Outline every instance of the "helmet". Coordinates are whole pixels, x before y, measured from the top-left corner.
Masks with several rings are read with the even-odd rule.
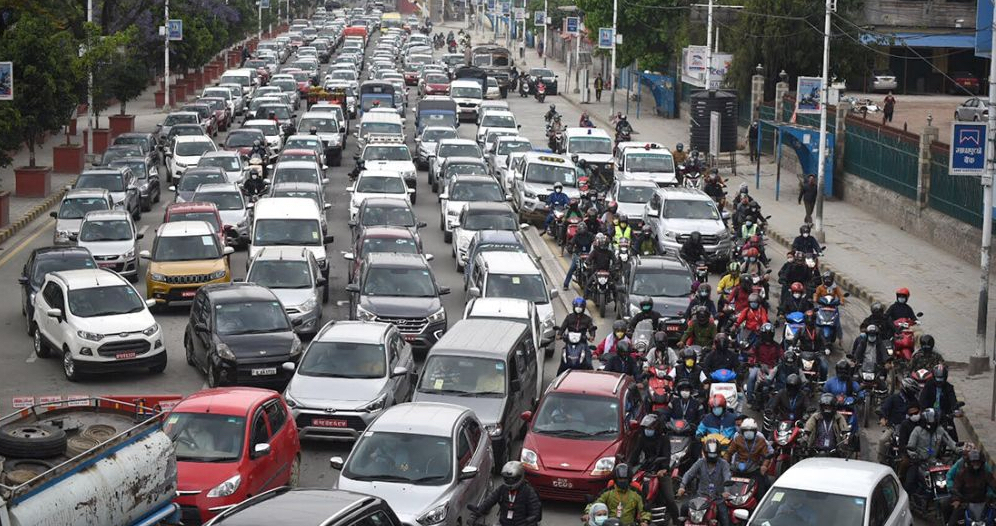
[[[608,211],[614,213],[618,210],[618,206],[617,202],[613,200],[608,203],[607,207]]]
[[[805,255],[803,252],[799,251],[795,251],[791,256],[796,263],[803,263],[805,259]]]
[[[759,250],[756,248],[752,247],[748,249],[747,249],[744,255],[748,258],[758,258],[760,254]]]
[[[873,302],[870,308],[871,310],[871,314],[877,316],[882,316],[886,310],[884,306],[881,302]],[[922,343],[922,337],[921,340]]]
[[[910,378],[917,382],[921,386],[934,377],[933,372],[927,369],[919,369],[912,372]]]
[[[790,286],[790,292],[794,294],[797,293],[804,293],[805,291],[805,286],[800,282],[793,282]]]
[[[873,336],[871,335],[876,335],[876,337],[879,333],[879,329],[877,325],[873,324],[869,324],[866,328],[865,331],[866,335]]]
[[[751,418],[747,418],[740,424],[740,431],[742,432],[750,430],[756,431],[758,430],[758,426],[755,420]]]
[[[711,438],[705,441],[703,450],[704,456],[709,462],[715,462],[719,459],[720,453],[720,449],[718,441],[713,438]]]
[[[701,324],[707,323],[710,317],[710,313],[706,307],[699,305],[694,310],[694,314],[695,320]]]
[[[620,332],[625,332],[628,327],[624,320],[619,319],[619,320],[614,321],[612,325],[612,329],[613,333]]]
[[[716,394],[711,396],[709,400],[709,405],[710,409],[718,408],[722,408],[725,410],[727,406],[727,401],[725,396],[721,394]]]
[[[819,399],[819,405],[820,411],[826,415],[832,412],[835,406],[835,400],[833,394],[829,393],[823,393]]]
[[[555,104],[550,104],[549,108],[550,108],[551,111],[555,111],[556,109],[556,108]]]
[[[586,301],[581,297],[576,297],[572,302],[572,306],[575,311],[579,314],[583,312],[586,306]]]
[[[596,246],[600,246],[604,247],[608,240],[607,236],[603,233],[599,232],[596,236],[594,241]]]
[[[913,398],[917,397],[920,390],[920,385],[912,378],[907,377],[902,379],[900,389],[902,393],[906,394],[908,398]]]
[[[318,130],[316,126],[311,126],[309,129],[310,134],[315,135],[318,133]]]
[[[683,390],[687,390],[689,391],[693,390],[691,382],[686,378],[679,380],[675,388],[675,392],[679,392]]]
[[[822,273],[821,277],[824,283],[824,284],[828,285],[833,282],[834,277],[834,273],[831,271],[827,270]]]
[[[588,232],[588,228],[586,223],[582,222],[577,225],[576,230],[576,234],[585,234]]]
[[[927,352],[932,352],[934,347],[935,342],[933,335],[925,334],[920,337],[920,350]]]
[[[713,346],[714,350],[722,350],[724,351],[728,349],[728,344],[729,340],[726,333],[720,332],[715,335],[713,342]]]
[[[797,352],[791,349],[785,351],[782,358],[783,362],[788,365],[795,365],[798,357]]]
[[[695,361],[697,357],[695,350],[691,347],[687,347],[681,351],[681,360],[686,360],[690,359]]]
[[[947,381],[948,375],[948,369],[946,365],[942,363],[935,366],[933,370],[933,376],[936,382],[942,383]]]
[[[805,235],[807,235],[811,233],[811,227],[807,224],[801,226],[799,230],[800,234]]]
[[[739,188],[739,194],[748,194],[749,190],[749,185],[745,182],[741,184]]]
[[[697,231],[692,231],[689,236],[689,240],[694,243],[699,243],[701,239],[701,233]]]
[[[842,359],[837,362],[835,366],[835,370],[837,377],[845,381],[849,379],[851,374],[851,368],[849,363],[846,359]]]
[[[760,333],[763,335],[769,334],[772,335],[774,334],[774,326],[770,323],[764,323],[760,328]]]
[[[657,414],[651,413],[644,416],[640,423],[640,426],[645,429],[656,430],[659,420]]]
[[[653,299],[649,296],[645,296],[640,300],[639,307],[642,312],[648,312],[653,309],[654,305]]]
[[[625,115],[621,115],[620,118],[620,120],[625,121],[627,120],[627,116]]]
[[[643,234],[646,235],[651,235],[652,233],[652,229],[650,225],[648,224],[644,224],[641,230],[642,230]]]
[[[922,419],[926,427],[930,430],[936,429],[938,422],[938,417],[937,413],[933,407],[927,407],[922,412]]]
[[[559,182],[558,182],[554,184],[554,189],[555,191],[559,191],[563,189],[563,184]]]
[[[259,139],[255,139],[253,143],[254,146],[260,146],[261,144],[261,140]]]
[[[616,345],[616,354],[624,354],[628,355],[632,350],[629,342],[625,341],[619,341]]]
[[[973,448],[967,452],[966,456],[966,460],[971,464],[981,464],[982,460],[981,454],[979,450]],[[978,467],[973,469],[979,469]]]
[[[618,217],[619,221],[622,223],[627,223],[629,219],[627,214],[621,213],[620,213]]]
[[[613,479],[617,487],[627,487],[630,485],[632,478],[632,472],[629,466],[624,463],[622,463],[615,466],[613,470]]]
[[[903,287],[896,290],[896,295],[899,296],[904,296],[908,297],[910,296],[910,292],[908,288]]]
[[[736,261],[731,261],[728,265],[728,272],[733,275],[739,275],[740,271],[740,263]]]
[[[756,293],[751,293],[748,297],[748,303],[753,305],[754,304],[759,304],[760,302],[760,296]]]
[[[677,143],[676,146],[676,151],[678,151],[680,152],[684,150],[684,145],[681,143]]]
[[[794,373],[789,375],[786,380],[786,387],[789,392],[796,393],[800,390],[802,385],[802,381],[801,377],[797,374]],[[792,352],[791,350],[786,352]]]
[[[506,488],[515,489],[522,485],[524,478],[524,470],[520,461],[508,461],[503,467],[501,471],[501,475],[503,479],[503,483]]]

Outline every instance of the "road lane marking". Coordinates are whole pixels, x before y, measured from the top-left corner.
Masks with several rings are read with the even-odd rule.
[[[34,352],[33,349],[29,354],[28,358],[26,359],[26,363],[33,363],[37,360],[37,356]]]
[[[14,257],[19,254],[22,250],[28,246],[43,233],[47,231],[49,226],[53,226],[56,220],[52,218],[40,226],[36,232],[24,239],[12,249],[6,253],[4,257],[0,259],[0,267],[2,267]]]

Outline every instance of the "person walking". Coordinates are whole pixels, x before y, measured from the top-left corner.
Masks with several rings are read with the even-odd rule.
[[[758,135],[759,121],[755,120],[751,124],[748,129],[747,133],[750,161],[753,163],[759,158],[760,154],[758,146]]]
[[[805,182],[800,185],[800,192],[798,198],[798,202],[804,204],[805,208],[805,213],[804,224],[812,224],[812,216],[819,189],[817,183],[816,175],[809,174]]]
[[[884,99],[883,118],[883,126],[887,123],[891,123],[893,119],[893,115],[896,102],[896,100],[891,90]]]
[[[596,102],[600,102],[601,95],[604,88],[604,81],[601,74],[602,73],[598,73],[594,82],[594,86],[596,98]]]

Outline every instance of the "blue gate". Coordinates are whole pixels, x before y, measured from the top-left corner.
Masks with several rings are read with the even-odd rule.
[[[673,118],[676,116],[675,97],[675,81],[674,76],[645,73],[640,73],[640,83],[649,87],[653,94],[655,101],[655,108],[657,115],[667,118]]]

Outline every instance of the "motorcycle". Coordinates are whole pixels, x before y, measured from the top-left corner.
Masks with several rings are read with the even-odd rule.
[[[545,101],[546,93],[546,84],[541,82],[536,85],[535,90],[535,98],[537,102],[542,103]]]
[[[604,317],[606,310],[606,306],[610,303],[614,301],[614,284],[609,270],[599,270],[595,272],[594,289],[590,292],[589,296],[594,302],[598,308],[599,316]]]
[[[695,270],[695,280],[699,283],[707,283],[709,278],[709,268],[708,264],[704,261],[700,261],[696,263]]]
[[[561,142],[563,138],[563,132],[558,130],[556,131],[552,128],[548,128],[548,148],[554,153],[559,153]]]
[[[688,515],[684,521],[684,526],[714,526],[718,521],[716,517],[718,509],[717,504],[722,498],[715,498],[705,495],[700,495],[693,498],[688,501]]]
[[[682,186],[686,188],[701,189],[702,183],[702,175],[701,171],[688,171],[683,177],[682,182]]]
[[[816,325],[822,332],[824,340],[831,346],[837,343],[840,338],[839,319],[839,301],[833,296],[829,295],[825,295],[818,300],[818,305]]]
[[[786,314],[785,319],[785,324],[782,343],[783,343],[783,349],[787,349],[798,341],[799,335],[804,326],[804,312],[796,311]]]
[[[561,238],[560,247],[561,245],[561,255],[565,254],[566,249],[570,244],[576,234],[577,227],[582,221],[582,217],[572,216],[566,220]]]
[[[916,490],[909,495],[911,508],[914,513],[923,517],[934,516],[941,525],[946,520],[945,511],[948,507],[951,499],[950,489],[947,485],[947,474],[951,467],[949,462],[937,458],[927,461],[920,461],[908,469],[918,469],[918,484]],[[911,460],[916,461],[916,455],[911,455]]]
[[[457,45],[455,41],[450,41],[448,44],[448,53],[456,53],[457,49]]]
[[[619,143],[630,141],[632,133],[631,129],[624,129],[622,130],[617,130],[615,136],[615,147],[618,148]]]
[[[985,503],[971,503],[967,504],[964,511],[963,518],[959,520],[959,524],[966,526],[993,526],[996,522],[996,509],[991,501]]]
[[[774,460],[770,465],[767,475],[777,478],[790,467],[802,459],[805,446],[801,440],[804,427],[803,420],[785,420],[775,423],[771,414],[765,412],[764,419],[764,426],[767,431],[772,429],[772,446],[775,451]]]
[[[900,358],[908,362],[914,353],[915,349],[915,340],[913,328],[916,324],[916,320],[905,318],[900,318],[893,322],[894,333],[892,343],[894,358]]]
[[[867,394],[862,413],[863,426],[867,427],[871,419],[871,415],[875,408],[878,408],[888,394],[886,386],[886,380],[879,367],[873,363],[864,363],[861,367],[859,378],[861,389]]]
[[[856,435],[859,429],[857,417],[857,413],[861,408],[857,407],[864,403],[864,399],[857,396],[849,396],[844,394],[840,394],[835,397],[836,406],[838,414],[844,417],[851,427],[850,431]]]
[[[518,85],[518,91],[521,98],[524,98],[529,96],[531,89],[531,84],[527,78],[523,77],[524,78],[520,78]]]
[[[586,340],[581,332],[572,331],[568,331],[565,340],[565,346],[562,358],[562,361],[558,375],[564,371],[577,369],[584,370],[592,370],[592,357],[591,353],[592,347]]]
[[[559,243],[560,241],[560,235],[567,212],[567,206],[563,205],[559,206],[556,206],[549,210],[553,215],[553,221],[550,226],[555,240]]]
[[[654,329],[652,320],[647,319],[639,322],[633,330],[630,337],[631,347],[637,359],[642,360],[646,359],[654,344]]]
[[[815,351],[811,351],[807,350],[800,353],[800,360],[802,365],[801,369],[807,384],[811,388],[812,392],[822,392],[823,385],[826,381],[821,378],[820,364],[821,364],[820,358]],[[825,351],[829,356],[829,348]]]
[[[752,462],[739,462],[730,468],[732,472],[731,483],[727,487],[727,492],[730,496],[726,499],[729,512],[732,516],[736,509],[746,510],[748,515],[755,509],[761,496],[755,476],[761,467]],[[733,518],[730,523],[738,524],[741,520]]]
[[[692,454],[691,446],[694,439],[695,427],[686,420],[682,419],[671,419],[666,425],[670,441],[671,457],[669,469],[674,488],[680,486],[680,480],[683,475],[692,465],[697,460]]]
[[[674,386],[673,380],[667,373],[668,368],[665,364],[651,365],[647,370],[648,376],[646,394],[646,404],[648,410],[657,413],[662,410],[666,410],[670,402]]]
[[[719,369],[710,373],[709,399],[716,395],[723,395],[727,402],[727,409],[736,414],[740,414],[744,407],[744,395],[738,391],[738,386],[736,381],[737,375],[735,371],[728,369]]]

